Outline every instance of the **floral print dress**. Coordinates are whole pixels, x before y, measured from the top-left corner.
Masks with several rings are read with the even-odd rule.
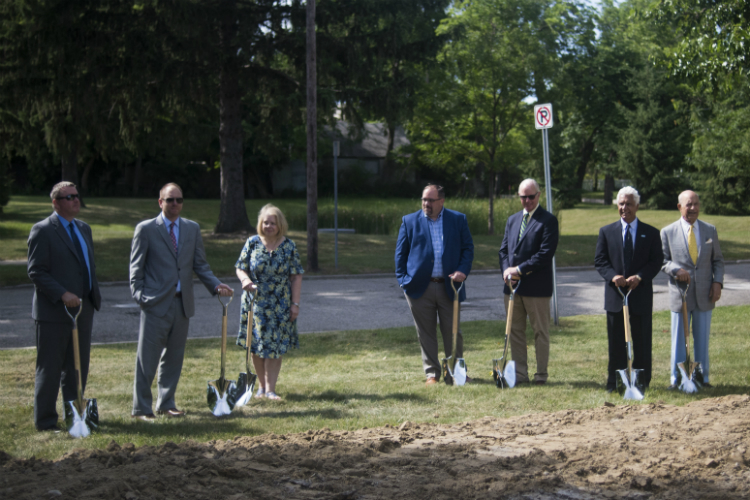
[[[296,246],[288,237],[274,250],[269,252],[263,244],[259,236],[253,236],[246,241],[235,267],[245,271],[258,288],[257,297],[253,307],[253,324],[251,344],[251,352],[262,358],[279,358],[291,348],[299,348],[297,323],[290,321],[291,291],[290,275],[304,273]],[[240,323],[237,344],[241,346],[246,345],[248,316],[252,295],[245,291],[242,296]]]

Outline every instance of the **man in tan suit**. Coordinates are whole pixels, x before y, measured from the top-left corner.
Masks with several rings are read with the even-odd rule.
[[[158,369],[158,387],[157,412],[168,417],[183,417],[185,412],[177,409],[174,398],[181,371],[190,319],[194,314],[193,271],[213,295],[230,296],[234,291],[214,276],[206,260],[199,224],[180,217],[184,199],[178,184],[168,183],[161,189],[158,202],[162,212],[156,218],[144,221],[136,227],[131,249],[130,284],[133,297],[141,309],[139,338],[136,362],[132,417],[145,421],[153,420],[151,385]]]
[[[680,219],[661,230],[661,237],[664,256],[662,271],[669,275],[669,292],[671,316],[671,336],[670,389],[676,389],[677,363],[685,362],[685,341],[683,331],[682,300],[678,285],[678,281],[683,287],[689,283],[686,299],[688,314],[688,321],[692,323],[694,359],[701,364],[704,380],[704,387],[713,387],[709,383],[709,367],[708,346],[712,313],[716,303],[721,296],[724,273],[724,262],[716,229],[713,225],[698,220],[700,204],[698,195],[692,191],[685,191],[679,195],[677,206],[681,215]]]

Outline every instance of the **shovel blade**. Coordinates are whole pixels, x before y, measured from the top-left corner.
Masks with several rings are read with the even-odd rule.
[[[207,400],[209,408],[214,416],[219,417],[229,415],[234,408],[236,403],[235,394],[236,396],[236,382],[228,380],[217,379],[219,380],[209,381],[207,387]]]
[[[495,381],[497,387],[501,389],[506,388],[513,388],[516,383],[516,379],[515,362],[511,360],[507,362],[504,370],[502,367],[503,358],[493,360],[493,378]]]
[[[703,378],[702,371],[700,373],[701,385],[698,385],[697,381],[699,368],[698,363],[690,363],[693,370],[689,376],[686,370],[684,363],[677,363],[678,371],[678,375],[676,384],[681,392],[688,394],[693,394],[698,392],[701,387]]]
[[[442,359],[442,373],[444,381],[447,385],[453,385],[454,382],[453,377],[453,372],[451,368],[452,360],[452,356],[450,357]]]
[[[93,431],[98,430],[99,424],[99,417],[96,399],[85,399],[79,400],[68,401],[64,403],[64,411],[66,427],[71,436],[78,438],[83,438],[88,436]]]
[[[638,369],[636,370],[631,370],[631,378],[628,377],[628,370],[625,369],[621,370],[617,370],[617,374],[619,375],[616,380],[618,391],[623,394],[623,399],[638,400],[642,400],[644,397],[644,393],[645,389],[639,379],[640,374],[643,370]]]
[[[467,369],[466,364],[464,358],[457,358],[456,361],[453,372],[454,385],[461,386],[466,385],[467,375]]]
[[[241,407],[248,404],[253,395],[254,387],[258,376],[250,372],[247,373],[243,372],[239,374],[236,386],[235,399],[236,400],[235,407]]]

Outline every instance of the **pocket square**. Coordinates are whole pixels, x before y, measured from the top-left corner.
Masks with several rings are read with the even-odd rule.
[[[640,238],[644,238],[647,236],[644,234],[639,235],[642,237]]]
[[[712,244],[712,239],[710,238],[704,242],[707,244]]]

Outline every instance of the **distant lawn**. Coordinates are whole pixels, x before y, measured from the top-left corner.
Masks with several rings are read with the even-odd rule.
[[[332,233],[319,233],[319,254],[320,274],[392,273],[394,269],[394,249],[401,216],[419,210],[419,200],[415,199],[343,199],[339,201],[340,227],[354,227],[358,233],[339,233],[339,270],[334,270],[334,238]],[[153,217],[160,212],[155,199],[89,198],[79,217],[92,225],[97,259],[97,275],[100,281],[126,281],[128,276],[129,251],[135,225],[142,220]],[[557,266],[592,265],[598,228],[617,219],[616,208],[592,204],[580,204],[578,208],[561,211],[562,238],[557,253]],[[497,269],[498,253],[507,217],[518,210],[518,200],[496,199],[496,236],[486,236],[487,218],[487,200],[469,199],[448,199],[446,206],[468,214],[475,243],[474,269]],[[32,225],[50,214],[51,208],[48,197],[12,197],[0,222],[0,260],[21,260],[26,258],[28,234]],[[183,215],[200,223],[203,230],[208,258],[214,272],[221,277],[234,275],[234,264],[244,243],[244,238],[213,239],[209,236],[218,217],[219,200],[187,200]],[[734,260],[750,257],[750,217],[706,216],[700,218],[717,226],[725,259]],[[272,200],[287,214],[292,230],[289,235],[296,242],[305,267],[307,247],[304,229],[306,210],[305,200]],[[24,265],[0,265],[0,286],[29,283]],[[678,211],[638,211],[639,219],[660,228],[678,219]],[[331,199],[321,199],[319,203],[319,228],[333,227],[333,203]],[[246,200],[250,220],[254,225],[259,208],[270,200]]]
[[[248,408],[238,409],[229,417],[218,421],[209,412],[206,401],[206,381],[218,378],[220,353],[218,340],[189,340],[183,373],[176,397],[177,404],[188,412],[186,419],[162,420],[154,424],[135,423],[130,417],[136,343],[93,347],[87,397],[97,398],[102,430],[85,440],[74,440],[65,433],[37,433],[32,426],[35,349],[0,351],[0,449],[17,457],[57,458],[76,448],[104,448],[112,439],[121,444],[154,445],[191,439],[201,442],[267,433],[281,434],[315,429],[350,430],[411,422],[455,423],[490,416],[501,418],[529,413],[595,408],[607,402],[627,404],[618,393],[607,394],[604,389],[607,359],[606,318],[601,315],[562,318],[560,327],[551,330],[551,355],[548,385],[541,387],[525,385],[503,391],[496,388],[491,378],[492,359],[501,356],[504,322],[492,321],[469,322],[461,325],[466,339],[465,359],[475,383],[463,387],[425,386],[418,343],[413,327],[302,335],[300,349],[285,357],[277,390],[285,401],[252,400]],[[675,391],[667,391],[669,354],[669,312],[654,314],[654,378],[642,404],[662,402],[681,406],[697,399],[747,393],[750,380],[749,339],[746,326],[750,315],[750,306],[718,307],[714,312],[711,339],[711,381],[716,387],[691,396]],[[228,354],[228,377],[234,380],[244,364],[243,351],[231,345]],[[530,363],[535,361],[532,331],[527,331]]]

